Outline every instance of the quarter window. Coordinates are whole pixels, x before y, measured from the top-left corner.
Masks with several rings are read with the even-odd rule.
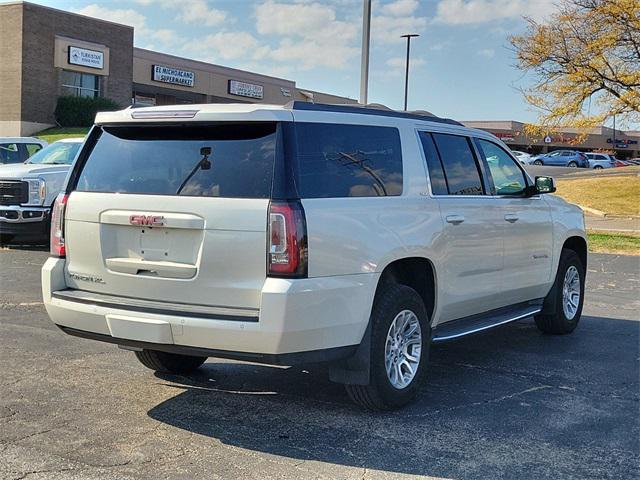
[[[99,76],[85,73],[69,71],[64,70],[62,73],[62,95],[92,97],[99,97]]]
[[[419,133],[428,169],[432,194],[437,195],[447,195],[448,191],[443,169],[433,140],[431,134],[424,132]]]
[[[477,144],[487,163],[495,188],[497,195],[514,195],[522,193],[525,189],[527,185],[524,174],[513,159],[501,148],[497,145],[486,140],[478,139]]]
[[[484,193],[479,168],[475,158],[468,138],[462,136],[436,133],[433,136],[442,164],[449,194],[454,195],[483,195]]]
[[[359,197],[392,196],[401,195],[403,183],[401,145],[398,130],[394,128],[371,126],[313,123],[295,123],[298,154],[297,184],[299,193],[302,198]]]

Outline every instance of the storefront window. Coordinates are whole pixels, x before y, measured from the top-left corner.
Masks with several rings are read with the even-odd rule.
[[[76,96],[95,97],[99,96],[99,76],[85,73],[68,71],[62,71],[62,95]]]

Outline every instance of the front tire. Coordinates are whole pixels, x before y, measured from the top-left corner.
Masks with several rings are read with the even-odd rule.
[[[543,162],[540,160],[535,160],[533,163],[534,165],[541,166],[543,165]]]
[[[584,265],[575,251],[563,248],[561,255],[555,282],[549,295],[555,295],[555,311],[549,314],[535,316],[535,322],[539,330],[547,334],[567,334],[573,332],[579,323],[582,311],[584,299],[585,272]]]
[[[604,168],[600,165],[597,165],[593,167],[595,168],[593,169],[597,170],[601,170]]]
[[[157,372],[176,374],[186,374],[192,372],[198,368],[206,361],[207,357],[201,357],[176,354],[153,350],[148,350],[143,350],[134,352],[137,359],[146,367]]]
[[[349,397],[357,404],[369,410],[388,410],[400,408],[413,400],[417,395],[427,370],[426,366],[431,336],[429,320],[423,301],[417,292],[408,286],[390,283],[382,286],[375,299],[370,320],[372,329],[371,340],[370,381],[369,385],[345,385]]]

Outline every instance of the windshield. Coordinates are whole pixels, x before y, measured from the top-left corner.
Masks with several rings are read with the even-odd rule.
[[[56,164],[71,165],[82,143],[60,142],[56,142],[46,147],[35,154],[25,163],[30,164]]]

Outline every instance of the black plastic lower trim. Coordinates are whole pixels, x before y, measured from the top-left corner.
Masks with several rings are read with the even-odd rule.
[[[310,351],[280,354],[266,354],[209,349],[204,348],[171,344],[161,344],[118,338],[108,335],[95,333],[63,326],[57,325],[62,331],[70,335],[115,344],[126,347],[154,350],[177,354],[206,357],[213,357],[267,364],[288,366],[295,365],[328,362],[339,360],[352,356],[357,349],[357,345]]]
[[[260,321],[258,315],[241,315],[223,314],[216,311],[216,307],[155,301],[97,293],[74,289],[64,289],[52,293],[52,297],[61,300],[137,312],[149,313],[172,316],[181,316],[229,321],[254,322]]]

